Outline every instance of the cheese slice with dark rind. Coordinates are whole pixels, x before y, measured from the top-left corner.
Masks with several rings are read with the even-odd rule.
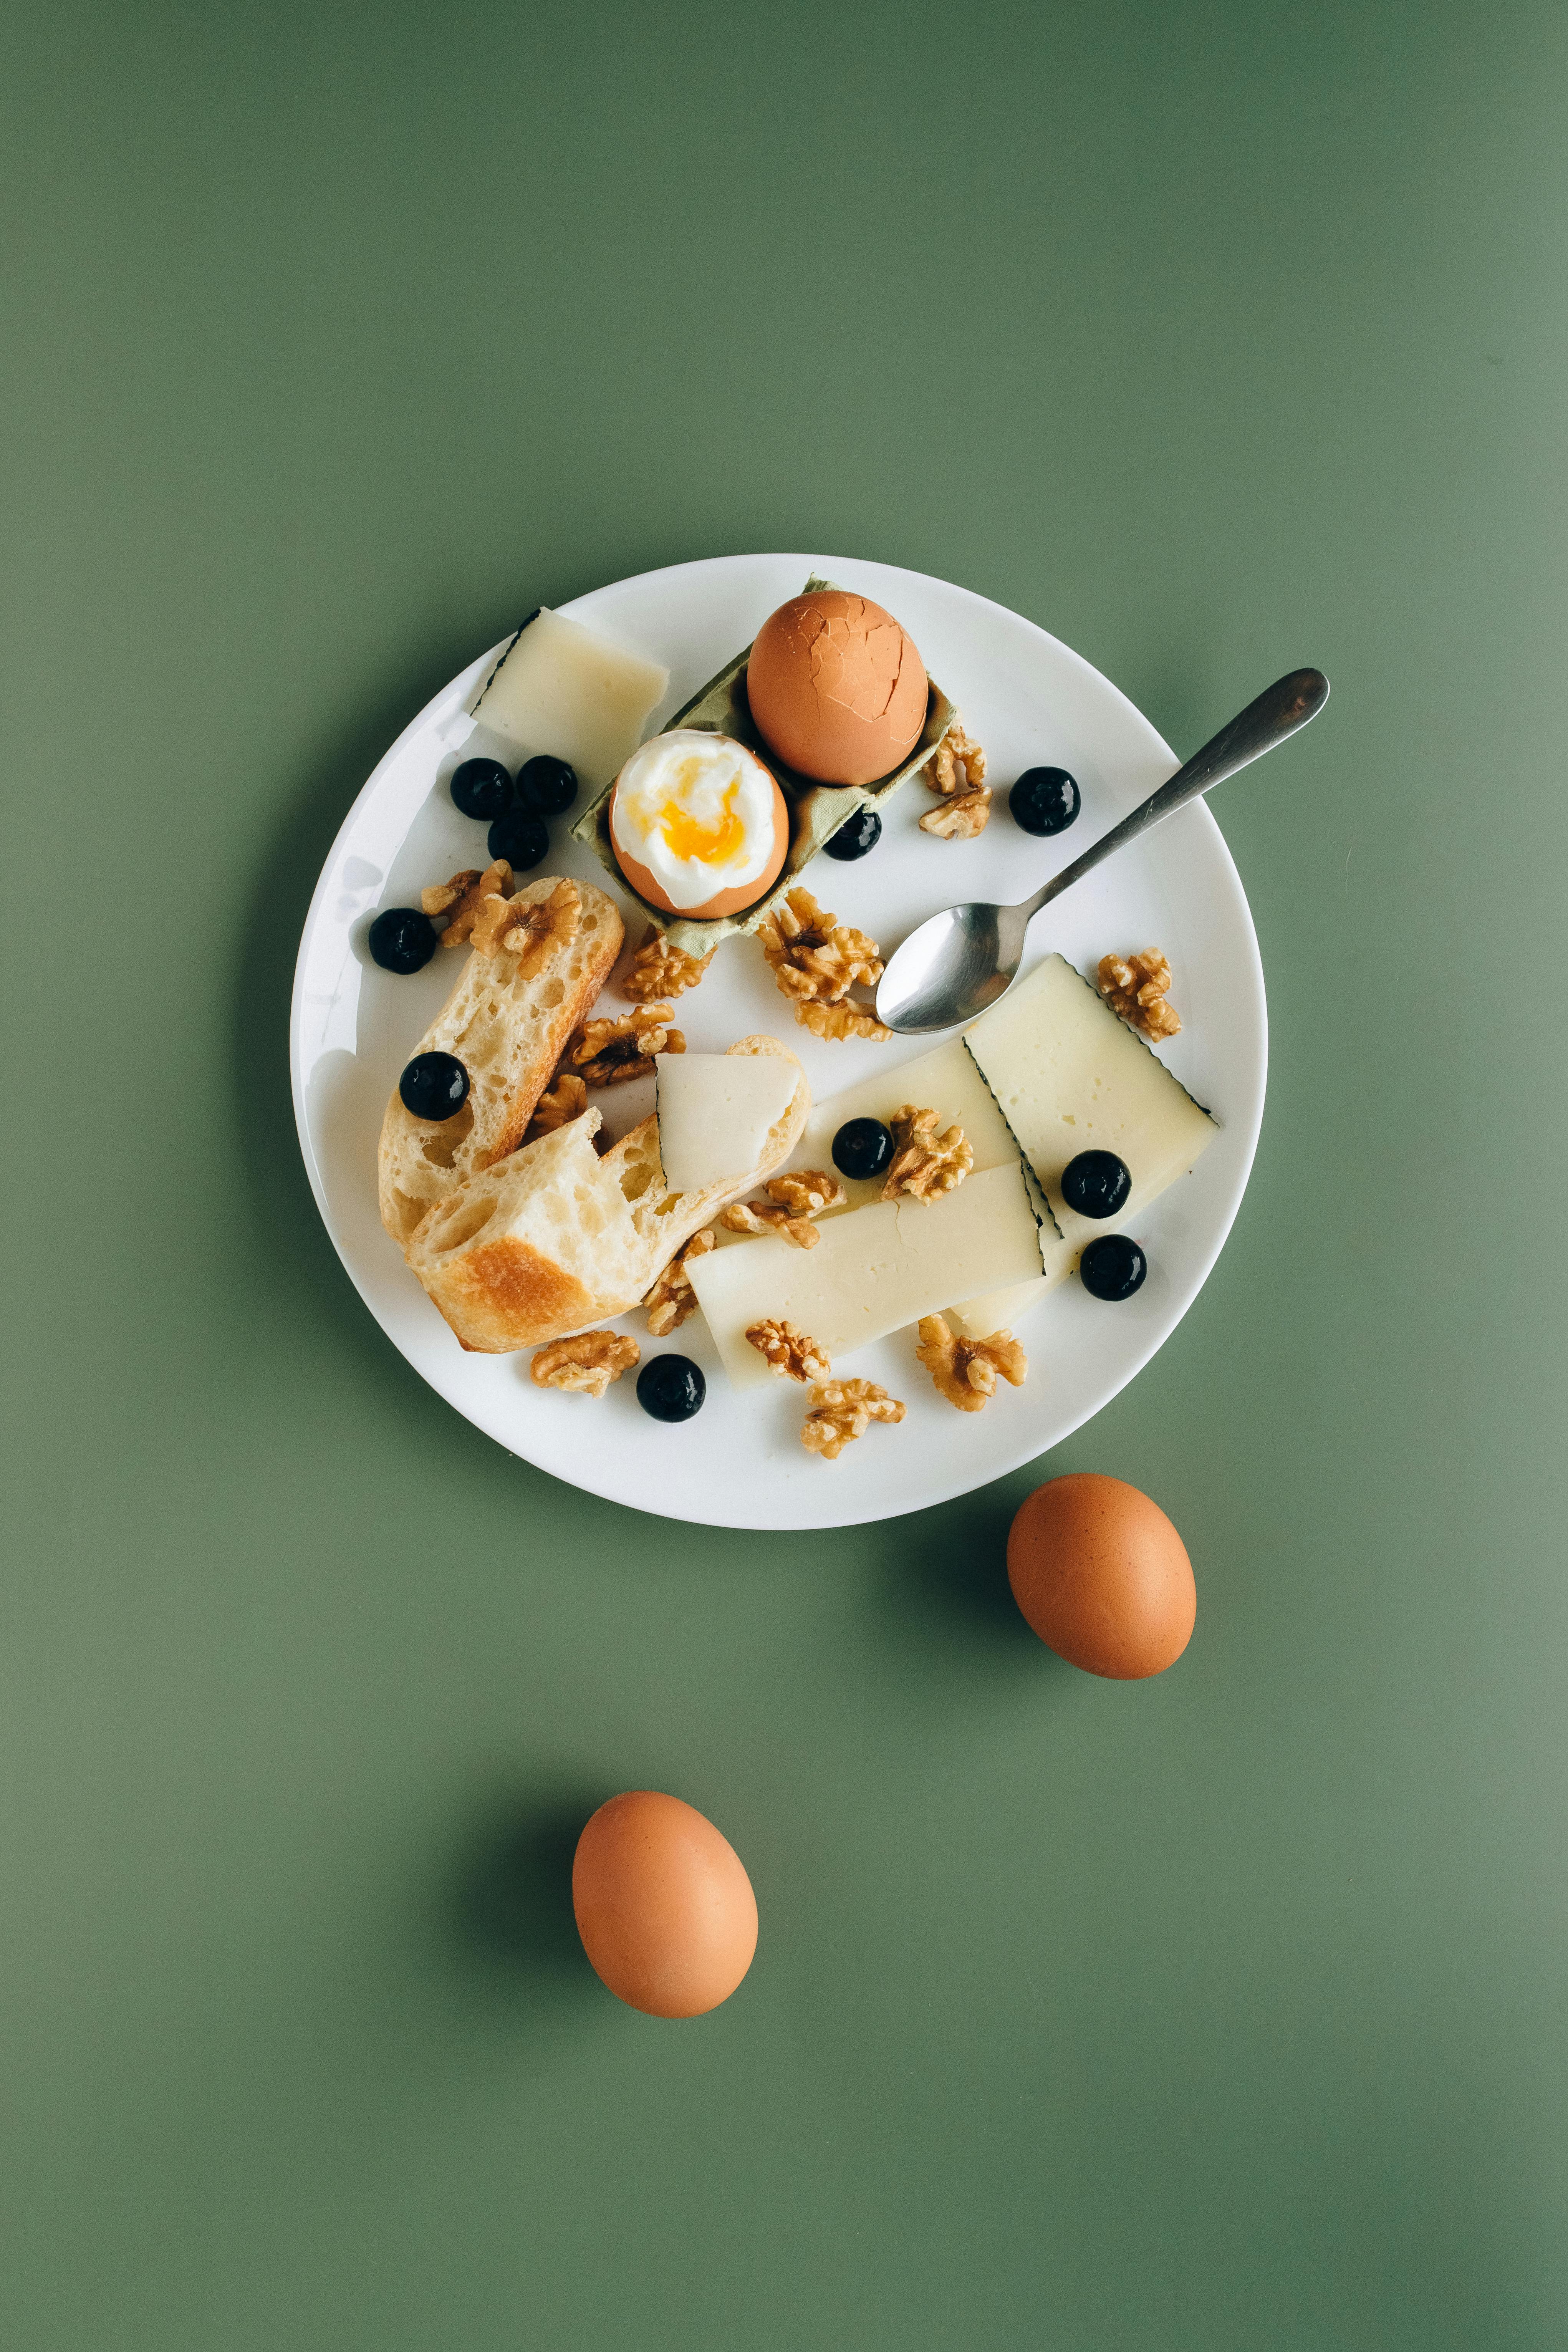
[[[1173,1180],[1190,1171],[1218,1132],[1218,1124],[1067,960],[1053,953],[973,1025],[961,1041],[1044,1192],[1065,1245],[1065,1272],[1089,1241],[1110,1232],[1136,1231],[1142,1215]],[[1070,1159],[1089,1149],[1111,1150],[1127,1165],[1132,1184],[1125,1208],[1110,1220],[1089,1220],[1069,1209],[1061,1194],[1060,1179]],[[989,1316],[1009,1323],[1042,1293],[1031,1285],[1028,1294],[967,1300],[961,1319],[972,1337]]]
[[[822,1221],[817,1245],[805,1251],[772,1236],[737,1243],[685,1261],[685,1266],[726,1370],[739,1386],[759,1385],[772,1377],[763,1357],[744,1339],[747,1327],[769,1318],[790,1321],[834,1360],[945,1307],[954,1287],[968,1293],[1022,1283],[1038,1275],[1042,1263],[1039,1226],[1016,1157],[1008,1165],[973,1172],[957,1189],[928,1203],[910,1199],[875,1203]]]

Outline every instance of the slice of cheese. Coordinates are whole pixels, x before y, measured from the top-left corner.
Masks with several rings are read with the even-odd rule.
[[[974,1171],[1018,1165],[1020,1147],[962,1039],[952,1039],[920,1056],[889,1068],[879,1068],[860,1083],[816,1106],[793,1159],[795,1166],[833,1171],[832,1144],[838,1129],[850,1119],[869,1116],[888,1124],[894,1111],[908,1104],[935,1108],[942,1126],[960,1125],[974,1154]],[[1044,1194],[1031,1174],[1026,1174],[1040,1225],[1040,1255],[1046,1270],[1020,1285],[953,1306],[950,1291],[946,1309],[969,1337],[984,1337],[1012,1323],[1068,1275],[1077,1254],[1063,1241]],[[879,1199],[882,1180],[845,1181],[850,1208]]]
[[[522,755],[549,754],[570,762],[584,783],[596,791],[608,784],[640,741],[649,716],[668,689],[668,670],[617,645],[581,623],[542,608],[526,621],[480,689],[474,709],[475,719]]]
[[[655,1056],[659,1150],[666,1182],[673,1192],[696,1192],[753,1170],[764,1160],[770,1130],[783,1118],[794,1098],[801,1072],[794,1059],[773,1054],[661,1055]]]
[[[745,1339],[746,1328],[770,1317],[789,1321],[814,1339],[834,1360],[945,1307],[952,1297],[1018,1283],[1037,1275],[1042,1263],[1039,1228],[1016,1154],[1010,1164],[972,1173],[958,1189],[926,1205],[912,1200],[876,1203],[823,1220],[816,1246],[803,1251],[772,1236],[739,1243],[686,1261],[686,1268],[726,1370],[738,1385],[755,1385],[772,1377],[763,1359]]]
[[[1100,1234],[1132,1228],[1158,1193],[1194,1165],[1217,1132],[1216,1123],[1065,959],[1052,954],[969,1029],[963,1041],[1041,1185],[1074,1261],[1085,1244]],[[1070,1159],[1089,1148],[1113,1151],[1128,1167],[1132,1187],[1125,1209],[1111,1220],[1089,1220],[1068,1209],[1060,1192],[1061,1174]]]

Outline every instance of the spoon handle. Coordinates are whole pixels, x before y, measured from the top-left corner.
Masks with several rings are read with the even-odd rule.
[[[1109,856],[1289,738],[1315,716],[1329,697],[1329,681],[1321,672],[1309,667],[1283,677],[1248,705],[1142,804],[1045,885],[1034,898],[1016,910],[1026,922],[1039,910]]]

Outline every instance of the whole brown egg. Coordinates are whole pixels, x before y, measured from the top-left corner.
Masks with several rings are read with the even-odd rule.
[[[670,2019],[700,2015],[722,2003],[743,1979],[754,1953],[758,1929],[756,1902],[746,1871],[722,1834],[698,1811],[673,1796],[640,1790],[616,1796],[596,1811],[582,1832],[574,1857],[572,1882],[574,1916],[587,1957],[602,1980],[622,2001],[646,2013]]]
[[[761,627],[748,658],[746,687],[752,720],[770,747],[798,773],[824,782],[863,785],[887,775],[906,761],[921,739],[928,709],[928,680],[921,657],[901,625],[876,603],[834,588],[801,594],[776,610]]]
[[[1059,1655],[1086,1671],[1113,1679],[1139,1679],[1161,1673],[1182,1654],[1192,1634],[1197,1604],[1192,1567],[1182,1539],[1165,1514],[1141,1491],[1113,1477],[1080,1472],[1052,1479],[1027,1497],[1012,1522],[1007,1547],[1007,1574],[1016,1601],[1033,1631]]]

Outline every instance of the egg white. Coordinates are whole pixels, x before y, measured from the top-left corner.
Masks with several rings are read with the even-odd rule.
[[[619,772],[612,807],[611,833],[614,847],[647,868],[676,908],[688,909],[762,878],[776,848],[774,782],[767,769],[742,743],[701,730],[675,730],[654,737],[635,752]],[[692,835],[708,836],[714,845],[696,855],[684,854]]]

